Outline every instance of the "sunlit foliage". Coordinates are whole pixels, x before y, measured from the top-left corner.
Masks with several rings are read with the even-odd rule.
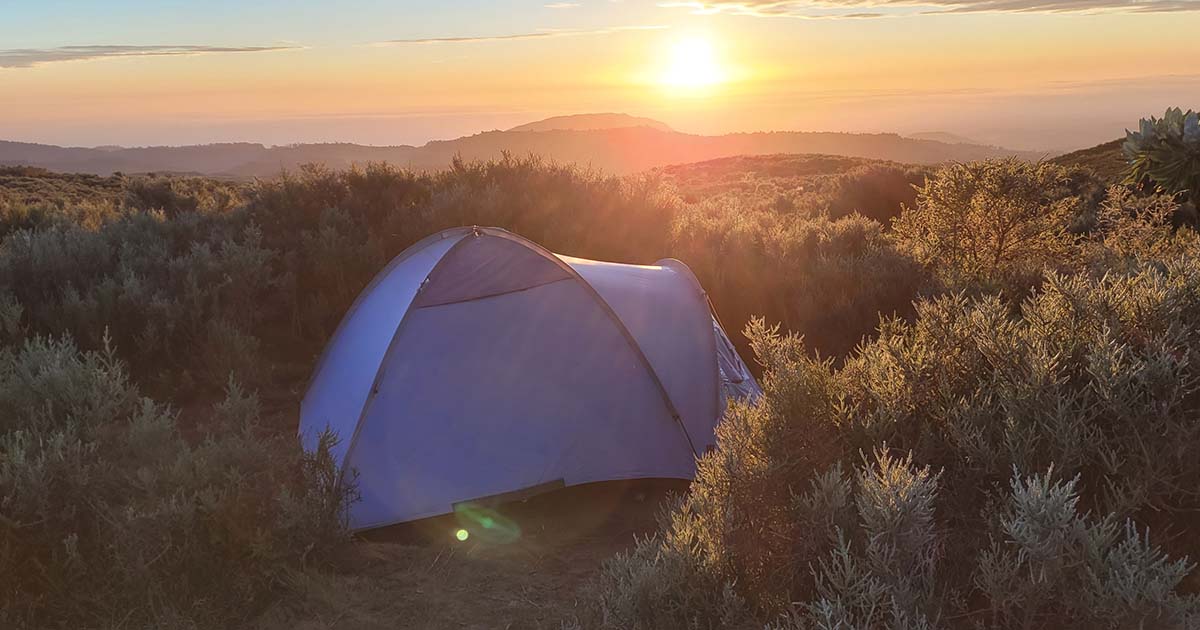
[[[1148,180],[1170,194],[1184,194],[1190,196],[1194,203],[1200,204],[1200,113],[1190,110],[1184,112],[1179,108],[1169,108],[1162,118],[1152,117],[1140,120],[1138,131],[1128,132],[1122,149],[1130,164],[1128,178],[1131,183],[1138,183]]]
[[[354,492],[324,454],[303,454],[293,440],[294,418],[267,420],[251,390],[283,381],[294,391],[351,301],[386,261],[432,231],[469,224],[504,226],[563,254],[638,263],[678,256],[695,269],[721,318],[761,363],[765,397],[756,405],[732,405],[688,495],[664,515],[659,534],[609,561],[590,593],[578,625],[615,628],[1195,627],[1199,606],[1187,583],[1199,550],[1185,532],[1200,505],[1196,319],[1200,316],[1200,238],[1180,220],[1178,196],[1103,184],[1083,169],[1009,161],[951,165],[935,171],[818,155],[706,163],[623,179],[512,156],[426,175],[379,164],[338,172],[314,166],[251,184],[161,177],[78,178],[18,169],[1,172],[0,269],[0,561],[4,626],[229,625],[275,595],[289,572],[325,556],[343,539],[342,511]]]
[[[1171,226],[1177,202],[1166,196],[1140,197],[1123,188],[1110,188],[1088,233],[1072,230],[1078,197],[1062,192],[1062,172],[1054,167],[999,162],[948,167],[934,176],[899,222],[895,238],[924,263],[937,279],[910,319],[885,319],[877,336],[838,362],[814,358],[803,338],[757,320],[746,330],[763,371],[764,398],[755,405],[733,405],[719,429],[719,448],[702,459],[697,479],[656,536],[610,562],[595,583],[583,627],[630,628],[762,627],[792,630],[816,628],[1191,628],[1200,623],[1200,599],[1186,582],[1195,571],[1196,537],[1171,535],[1193,526],[1200,499],[1193,480],[1200,478],[1200,377],[1194,321],[1200,313],[1200,247],[1192,230]]]
[[[949,287],[983,285],[989,288],[1010,288],[1028,285],[1045,269],[1054,269],[1066,260],[1075,237],[1065,229],[1080,209],[1080,199],[1070,193],[1066,169],[1046,163],[1036,164],[1012,160],[952,165],[946,167],[919,189],[916,205],[905,210],[896,221],[894,227],[898,242],[924,265],[936,268],[939,280]]]

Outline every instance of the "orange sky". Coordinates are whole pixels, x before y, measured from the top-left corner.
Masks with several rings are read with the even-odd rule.
[[[0,24],[0,139],[70,144],[172,144],[241,140],[265,142],[348,141],[370,144],[416,143],[513,125],[554,114],[612,110],[654,117],[684,131],[707,133],[753,130],[950,131],[988,142],[1038,149],[1075,148],[1115,137],[1142,115],[1159,114],[1168,106],[1196,107],[1200,90],[1195,33],[1200,31],[1200,1],[1150,0],[1139,6],[1162,6],[1162,11],[1122,13],[1121,0],[1096,0],[1091,13],[1063,13],[1039,0],[916,3],[887,0],[716,3],[705,7],[600,0],[552,9],[545,3],[453,3],[431,9],[423,5],[364,1],[339,4],[267,2],[252,11],[230,1],[172,8],[130,0],[110,3],[75,3],[73,22],[42,8],[19,8]],[[669,80],[679,41],[703,41],[719,80],[699,88]],[[804,19],[838,10],[882,12],[883,17]],[[109,10],[90,19],[85,8],[100,4]]]

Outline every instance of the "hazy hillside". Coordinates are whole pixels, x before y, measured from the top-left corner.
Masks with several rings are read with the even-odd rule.
[[[670,165],[653,171],[673,183],[680,192],[699,197],[708,197],[735,192],[745,194],[763,195],[812,191],[816,178],[840,175],[863,167],[890,167],[905,169],[906,165],[887,161],[817,154],[799,155],[779,155],[737,156],[692,163]]]
[[[905,138],[895,134],[858,134],[819,132],[767,132],[704,136],[643,127],[625,127],[599,130],[492,131],[446,141],[432,141],[420,147],[406,146],[377,147],[351,144],[311,144],[271,147],[249,143],[113,149],[73,148],[0,141],[0,165],[32,165],[59,171],[106,175],[115,172],[164,172],[246,177],[270,176],[305,163],[322,163],[337,169],[356,163],[383,161],[418,170],[434,170],[446,167],[457,156],[467,160],[496,159],[507,153],[518,155],[535,154],[559,163],[576,163],[620,175],[673,164],[687,163],[739,155],[816,153],[924,164],[1013,156],[1031,159],[1043,159],[1043,154],[1013,151],[994,147]]]
[[[1053,158],[1052,162],[1069,166],[1080,166],[1089,168],[1106,181],[1115,182],[1124,178],[1128,168],[1128,164],[1122,150],[1123,139],[1117,139],[1097,146],[1072,152]]]
[[[952,144],[986,144],[973,139],[953,133],[937,131],[931,131],[929,132],[921,132],[905,134],[905,137],[913,139],[930,140]]]
[[[95,203],[118,202],[125,194],[125,183],[120,178],[112,177],[105,178],[86,174],[54,173],[36,167],[0,166],[0,201],[7,199],[15,202],[36,205],[50,200],[59,205],[71,203],[91,202]]]
[[[101,148],[62,147],[47,145],[0,141],[0,165],[26,165],[43,167],[55,171],[107,175],[116,172],[128,172],[133,173],[163,171],[177,173],[238,174],[237,167],[261,158],[272,150],[259,144],[245,143],[232,143],[173,147]]]
[[[598,114],[579,114],[553,117],[513,127],[507,131],[543,131],[566,130],[595,130],[634,127],[644,127],[669,132],[674,130],[665,123],[653,119],[618,113],[600,113]]]
[[[809,215],[824,214],[837,218],[856,211],[887,225],[904,205],[913,205],[916,200],[916,186],[924,182],[932,168],[879,160],[810,154],[797,155],[738,156],[664,167],[653,171],[673,186],[684,201],[691,203],[703,201],[716,204],[735,205],[749,199],[771,204],[780,211]]]

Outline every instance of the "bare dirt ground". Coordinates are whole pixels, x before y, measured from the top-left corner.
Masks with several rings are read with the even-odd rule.
[[[655,514],[671,495],[687,488],[683,482],[659,480],[635,482],[613,482],[560,490],[496,508],[496,518],[505,522],[505,535],[490,536],[480,530],[464,541],[457,540],[458,529],[474,526],[453,515],[369,533],[345,547],[345,557],[333,571],[310,571],[291,576],[289,590],[295,593],[272,606],[250,627],[263,630],[374,629],[557,629],[578,613],[580,591],[608,558],[632,546],[636,536],[648,536],[655,530]]]

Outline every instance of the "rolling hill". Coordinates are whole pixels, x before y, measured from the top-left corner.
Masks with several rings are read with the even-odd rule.
[[[513,127],[507,131],[544,131],[567,130],[593,130],[638,127],[645,127],[666,132],[674,131],[671,127],[664,123],[653,119],[618,113],[602,113],[598,114],[581,114],[553,117]]]
[[[1111,182],[1121,181],[1125,176],[1128,166],[1122,150],[1123,139],[1117,139],[1097,146],[1072,152],[1053,158],[1052,162],[1069,166],[1081,166],[1089,168],[1104,180]]]
[[[156,172],[201,174],[214,176],[253,177],[270,176],[306,163],[323,163],[335,169],[358,163],[385,161],[417,170],[444,169],[456,156],[468,160],[499,158],[505,152],[517,155],[535,154],[559,163],[576,163],[617,174],[625,174],[673,164],[687,163],[740,155],[797,154],[813,153],[923,164],[1012,156],[1040,160],[1046,155],[981,145],[955,144],[903,137],[896,134],[861,134],[822,132],[762,132],[704,136],[644,126],[598,129],[571,129],[490,131],[446,141],[433,141],[421,146],[368,146],[352,144],[304,144],[270,147],[249,142],[172,147],[100,148],[67,147],[0,141],[0,165],[21,165],[41,167],[56,171],[98,174]],[[580,124],[579,120],[560,123],[544,121],[538,124]]]

